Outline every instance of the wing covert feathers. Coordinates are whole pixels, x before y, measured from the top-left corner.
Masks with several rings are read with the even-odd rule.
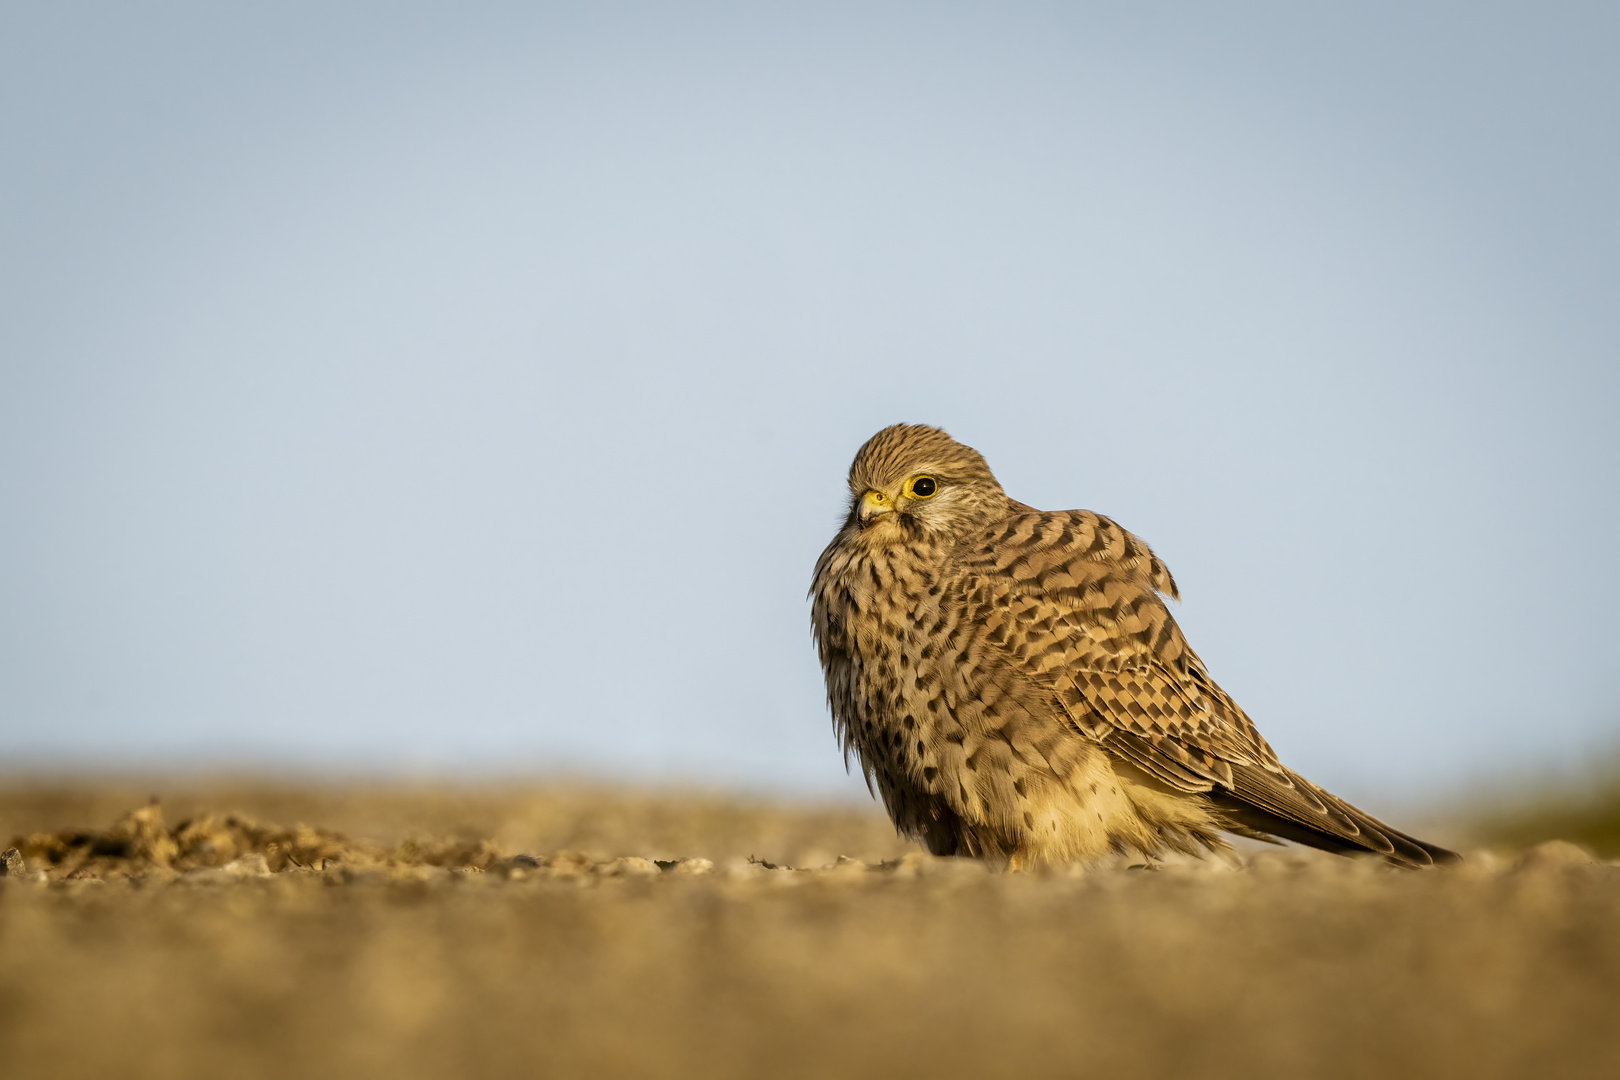
[[[1052,691],[1073,727],[1173,791],[1206,795],[1237,832],[1268,834],[1340,853],[1375,852],[1400,865],[1422,866],[1457,860],[1456,854],[1400,833],[1286,769],[1240,707],[1216,684],[1184,638],[1162,598],[1179,596],[1169,570],[1145,543],[1109,519],[1086,511],[1038,512],[1014,502],[1010,516],[958,544],[955,560],[969,624],[983,627],[984,643],[1000,650]]]

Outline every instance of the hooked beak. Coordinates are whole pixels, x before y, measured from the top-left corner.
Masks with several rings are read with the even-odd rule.
[[[859,524],[864,527],[870,525],[873,520],[880,515],[889,513],[893,510],[893,506],[889,498],[880,492],[869,490],[862,496],[857,513]]]

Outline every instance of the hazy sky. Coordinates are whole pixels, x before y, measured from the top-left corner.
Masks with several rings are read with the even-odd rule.
[[[937,423],[981,450],[1017,499],[1106,512],[1153,544],[1178,576],[1188,637],[1289,763],[1345,795],[1416,793],[1479,771],[1568,759],[1614,732],[1620,508],[1620,7],[1611,4],[418,5],[0,4],[0,760],[26,766],[213,764],[592,773],[847,792],[808,631],[809,571],[842,515],[848,459],[869,433],[896,420]]]

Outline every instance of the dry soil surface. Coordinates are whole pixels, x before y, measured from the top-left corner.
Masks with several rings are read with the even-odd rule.
[[[917,854],[876,811],[603,792],[235,785],[168,791],[160,805],[127,785],[9,785],[0,792],[0,845],[15,837],[0,884],[0,1057],[6,1076],[231,1077],[347,1076],[1082,1077],[1620,1076],[1620,866],[1559,842],[1515,852],[1477,851],[1458,869],[1412,872],[1302,851],[1246,852],[1241,859],[1014,875]]]

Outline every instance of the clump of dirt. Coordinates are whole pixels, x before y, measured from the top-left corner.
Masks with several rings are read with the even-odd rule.
[[[128,812],[105,829],[37,833],[13,839],[6,868],[7,874],[43,874],[47,880],[166,880],[191,873],[224,868],[271,874],[291,870],[374,870],[417,866],[485,870],[509,858],[489,840],[407,840],[391,848],[302,824],[291,826],[259,823],[243,815],[206,813],[167,827],[161,805],[155,801]]]

